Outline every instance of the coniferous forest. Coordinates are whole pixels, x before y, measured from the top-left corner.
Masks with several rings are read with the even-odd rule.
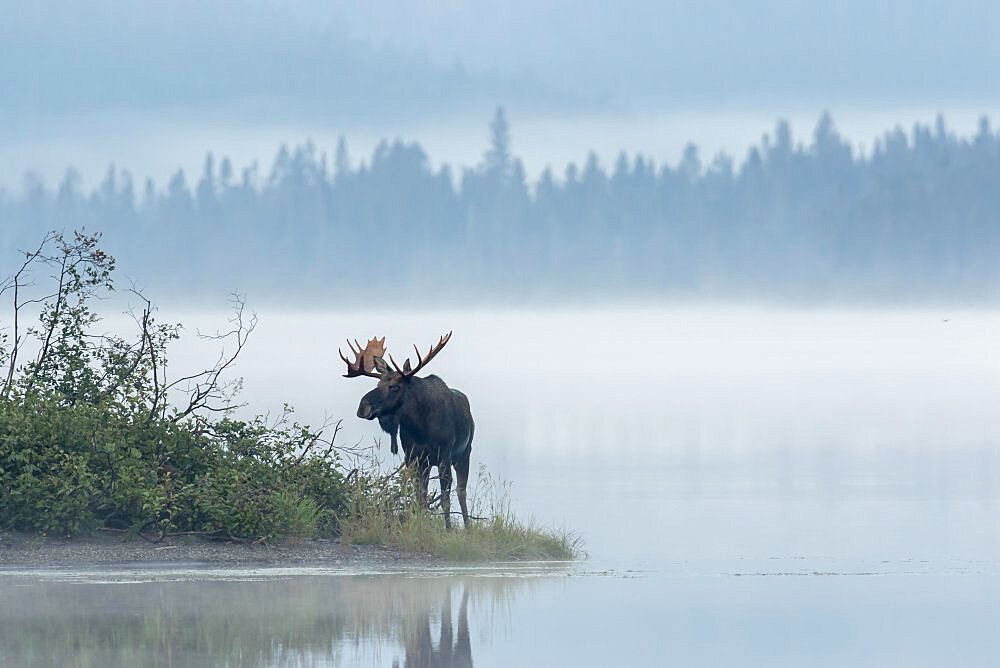
[[[540,301],[598,299],[694,298],[844,301],[932,301],[943,298],[982,302],[1000,297],[1000,137],[985,117],[972,137],[957,136],[940,116],[933,127],[893,128],[863,153],[841,136],[829,114],[821,116],[810,138],[793,137],[788,124],[782,121],[741,159],[703,156],[690,144],[677,164],[659,164],[641,155],[621,155],[613,165],[602,164],[594,155],[557,173],[548,168],[532,183],[511,148],[511,132],[502,109],[497,109],[481,163],[464,169],[433,168],[420,144],[383,141],[370,156],[357,161],[342,139],[336,147],[282,146],[269,169],[233,164],[227,157],[208,155],[199,176],[178,171],[167,183],[142,182],[112,166],[99,186],[86,193],[72,168],[57,185],[29,176],[21,192],[0,192],[1,251],[8,258],[52,229],[100,231],[109,250],[160,294],[192,294],[192,290],[246,290],[255,298],[411,301],[536,299]]]

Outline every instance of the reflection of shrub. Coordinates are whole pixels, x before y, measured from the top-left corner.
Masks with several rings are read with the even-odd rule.
[[[479,577],[417,578],[390,574],[375,578],[290,577],[240,581],[204,579],[163,582],[134,581],[126,575],[115,579],[131,583],[115,588],[115,605],[106,605],[108,584],[55,578],[32,579],[29,588],[4,583],[0,617],[0,666],[76,666],[80,667],[177,665],[182,666],[288,666],[389,665],[387,654],[372,655],[371,646],[395,645],[419,651],[417,665],[472,666],[472,661],[445,663],[433,660],[441,656],[439,638],[448,638],[447,623],[457,617],[458,625],[451,637],[457,641],[470,626],[485,643],[494,629],[503,629],[516,596],[547,586],[543,578]],[[428,631],[433,619],[442,624],[433,636],[434,648],[419,643],[432,640]]]
[[[311,535],[336,532],[336,518],[342,516],[346,494],[336,449],[318,433],[291,421],[288,407],[275,422],[259,417],[244,421],[231,418],[239,383],[224,378],[257,322],[244,316],[242,300],[237,299],[229,330],[215,337],[227,348],[213,367],[169,382],[165,373],[169,343],[177,338],[180,326],[155,323],[153,307],[137,292],[131,293],[144,304],[134,340],[99,333],[91,302],[111,292],[114,260],[99,249],[96,236],[77,234],[71,240],[53,232],[35,251],[26,254],[22,268],[0,285],[0,294],[11,296],[14,313],[0,334],[0,527],[69,535],[99,527],[160,533],[188,531],[256,539],[284,534]],[[35,284],[51,271],[55,280],[50,294]],[[24,323],[31,306],[36,306],[37,324],[26,329]]]

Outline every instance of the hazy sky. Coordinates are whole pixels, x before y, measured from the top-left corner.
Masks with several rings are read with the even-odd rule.
[[[962,0],[946,3],[923,0],[841,0],[831,4],[807,0],[768,0],[734,1],[622,0],[614,3],[589,0],[409,3],[389,0],[355,3],[338,0],[335,4],[358,34],[376,43],[423,49],[443,63],[457,56],[471,67],[516,71],[522,68],[534,70],[545,80],[559,81],[578,89],[607,94],[623,104],[786,100],[821,103],[962,100],[995,99],[1000,87],[993,68],[1000,53],[1000,4],[983,0]]]
[[[511,104],[517,96],[531,102],[589,109],[587,102],[616,109],[698,107],[717,104],[974,103],[997,100],[1000,86],[993,69],[1000,56],[1000,4],[979,0],[949,2],[845,0],[835,3],[777,0],[692,2],[627,0],[612,3],[587,0],[441,2],[278,0],[146,2],[111,0],[77,3],[43,0],[31,3],[2,0],[0,80],[12,106],[52,103],[86,106],[209,106],[248,100],[287,112],[296,106],[279,104],[282,96],[311,101],[306,106],[336,110],[360,114],[364,108],[345,105],[343,98],[355,97],[374,106],[381,99],[396,106],[390,111],[402,117],[431,105],[419,88],[438,88],[455,107],[484,97]]]

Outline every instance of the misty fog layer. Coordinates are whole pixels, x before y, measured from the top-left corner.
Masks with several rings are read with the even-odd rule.
[[[640,568],[702,575],[733,571],[948,572],[972,566],[1000,574],[1000,540],[993,528],[1000,497],[1000,413],[1000,316],[993,312],[928,310],[896,311],[716,309],[674,308],[551,310],[341,310],[301,312],[265,309],[239,368],[251,409],[279,411],[283,402],[294,404],[299,418],[317,425],[325,416],[344,419],[339,437],[346,445],[381,443],[379,451],[389,468],[397,463],[377,425],[354,417],[361,396],[375,385],[371,379],[347,379],[336,349],[348,338],[382,337],[400,364],[415,343],[424,351],[442,332],[454,329],[453,339],[425,370],[468,394],[477,425],[472,457],[474,475],[481,463],[494,475],[511,481],[516,510],[543,523],[577,530],[586,538],[591,567]],[[186,337],[171,356],[173,376],[215,357],[215,344]],[[167,312],[161,315],[212,332],[225,314]]]

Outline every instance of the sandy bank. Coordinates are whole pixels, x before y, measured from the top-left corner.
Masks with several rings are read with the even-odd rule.
[[[182,563],[231,566],[252,565],[322,565],[334,567],[355,567],[362,569],[430,565],[438,562],[430,557],[408,554],[397,549],[372,546],[342,546],[338,540],[310,539],[291,539],[261,544],[249,544],[217,541],[188,536],[169,538],[158,544],[140,538],[126,539],[122,535],[99,533],[90,536],[68,539],[0,531],[0,569],[38,568],[42,569],[81,566],[116,566],[138,564]]]

